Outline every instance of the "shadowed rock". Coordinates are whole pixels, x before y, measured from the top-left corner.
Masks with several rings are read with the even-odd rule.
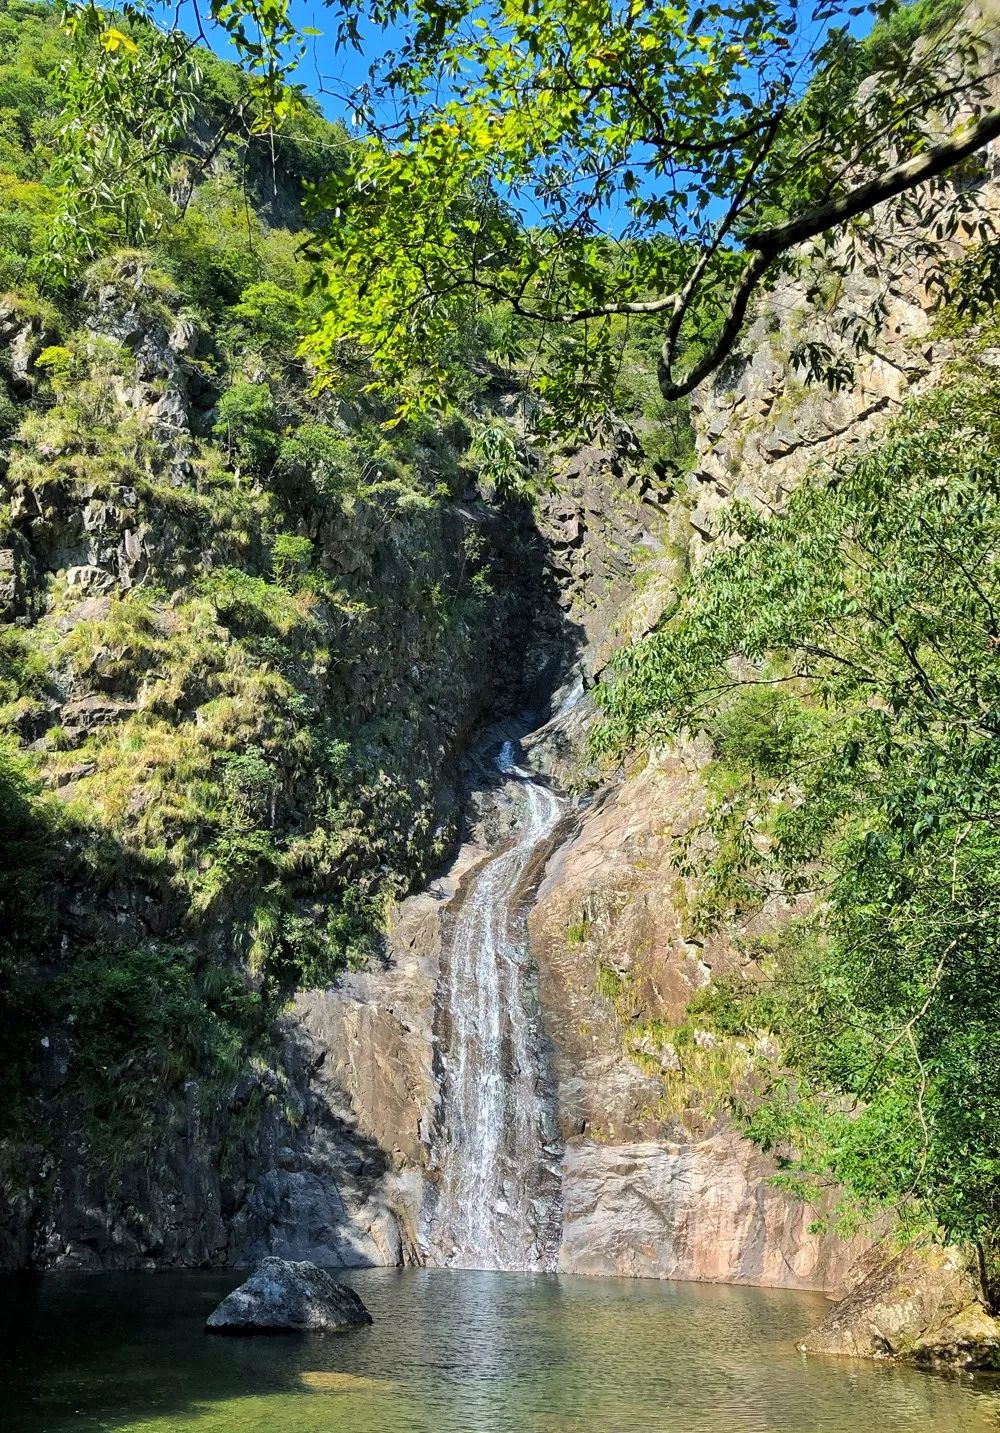
[[[353,1289],[336,1281],[328,1271],[306,1262],[292,1262],[271,1257],[263,1259],[247,1280],[224,1299],[206,1321],[207,1331],[233,1335],[280,1332],[329,1332],[372,1323],[372,1319],[360,1298]]]

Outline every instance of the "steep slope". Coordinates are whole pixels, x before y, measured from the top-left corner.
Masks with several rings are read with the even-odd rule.
[[[55,120],[49,75],[62,43],[48,8],[14,3],[0,11],[0,59],[24,147],[5,156],[2,345],[0,755],[6,869],[0,960],[5,1068],[0,1263],[43,1266],[217,1263],[279,1241],[282,1227],[350,1262],[399,1258],[399,1234],[380,1206],[368,1207],[386,1161],[314,1087],[316,1058],[281,1012],[296,987],[320,986],[378,951],[388,905],[437,866],[456,839],[458,755],[483,712],[519,702],[533,616],[547,609],[546,557],[527,504],[501,501],[468,453],[474,417],[383,430],[360,360],[337,387],[317,393],[295,350],[311,308],[293,227],[314,149],[343,139],[312,115],[271,154],[239,134],[212,147],[198,134],[178,161],[198,176],[188,203],[151,246],[122,249],[113,231],[102,254],[69,280],[40,266],[40,233],[51,198],[48,146]],[[205,134],[243,81],[206,58]]]
[[[342,977],[336,987],[300,997],[296,1013],[317,1052],[327,1052],[320,1079],[363,1134],[390,1157],[386,1196],[404,1233],[404,1258],[418,1262],[449,1262],[434,1223],[442,1178],[436,1130],[447,1105],[452,1026],[476,995],[474,985],[456,990],[449,976],[463,909],[492,854],[507,850],[519,819],[517,795],[491,775],[493,757],[506,739],[520,738],[525,762],[576,796],[535,855],[505,914],[524,942],[516,955],[536,1000],[538,1135],[549,1171],[536,1191],[526,1165],[520,1174],[540,1212],[558,1191],[558,1224],[543,1236],[543,1260],[565,1272],[688,1278],[839,1289],[866,1241],[845,1241],[809,1230],[817,1212],[769,1184],[774,1165],[736,1134],[714,1106],[724,1093],[725,1066],[714,1067],[711,1038],[699,1049],[702,1086],[691,1092],[676,1077],[680,1062],[664,1050],[665,1033],[720,962],[737,958],[726,939],[710,950],[687,936],[672,835],[698,808],[697,778],[678,755],[614,785],[594,789],[582,745],[595,716],[590,695],[574,702],[571,677],[551,708],[487,729],[467,769],[469,823],[466,843],[426,893],[404,900],[393,921],[384,967]],[[576,664],[592,681],[616,643],[636,632],[664,598],[623,579],[594,596],[584,575],[636,569],[675,570],[677,544],[660,493],[612,453],[595,450],[571,459],[556,493],[542,500],[541,531],[554,535],[563,602],[580,637]],[[557,545],[568,531],[575,540],[569,548]],[[497,1228],[507,1215],[497,1204]]]

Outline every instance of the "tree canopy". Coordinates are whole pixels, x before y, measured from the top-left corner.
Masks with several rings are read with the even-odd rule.
[[[781,1153],[807,1185],[837,1180],[864,1206],[892,1203],[910,1223],[930,1222],[953,1237],[991,1243],[1000,1222],[1000,969],[997,811],[1000,804],[997,551],[1000,534],[1000,394],[995,374],[987,371],[912,403],[876,450],[809,478],[780,513],[764,516],[736,503],[729,514],[729,542],[695,573],[662,627],[621,654],[615,678],[604,690],[605,720],[596,744],[613,752],[698,733],[713,746],[708,815],[684,859],[698,886],[701,924],[733,928],[738,916],[767,908],[776,933],[746,950],[745,978],[709,987],[690,1015],[744,1050],[747,1080],[735,1103],[758,1140]]]
[[[337,91],[355,136],[313,184],[314,256],[326,304],[307,350],[320,367],[335,367],[360,345],[371,358],[378,381],[407,386],[409,407],[439,400],[457,371],[455,334],[485,309],[508,317],[499,329],[545,389],[573,390],[582,412],[610,402],[630,328],[654,326],[660,340],[659,383],[666,399],[684,396],[722,361],[740,332],[753,293],[797,263],[802,243],[816,241],[834,267],[872,260],[892,268],[894,231],[920,246],[937,263],[971,203],[969,160],[1000,132],[991,86],[997,68],[990,45],[951,0],[927,0],[902,11],[890,0],[847,5],[834,0],[761,0],[689,5],[620,0],[337,0],[331,6],[336,46],[376,50],[367,82]],[[135,185],[152,172],[162,184],[190,123],[197,39],[227,38],[243,60],[258,128],[277,129],[306,101],[297,70],[309,44],[321,69],[334,45],[296,27],[288,0],[197,0],[185,35],[174,27],[175,12],[153,0],[108,7],[86,0],[64,12],[80,49],[66,72],[64,237],[84,242],[92,216],[117,204],[141,211]],[[807,345],[796,357],[815,375],[833,382],[844,373],[844,355]],[[846,347],[862,345],[877,316],[847,317]],[[866,40],[852,39],[850,27],[875,23]],[[963,183],[947,182],[961,164]]]

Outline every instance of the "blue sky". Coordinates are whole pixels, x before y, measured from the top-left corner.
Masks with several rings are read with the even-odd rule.
[[[296,77],[321,105],[325,114],[331,119],[346,118],[344,106],[330,90],[345,94],[364,83],[370,64],[397,41],[392,31],[387,34],[373,25],[362,26],[364,53],[348,48],[338,51],[334,48],[338,19],[337,3],[327,6],[319,0],[292,0],[291,17],[300,28],[311,28],[322,32],[321,37],[309,39],[309,53]],[[871,29],[871,16],[866,14],[858,17],[845,17],[841,21],[859,39]],[[219,41],[212,46],[220,55],[237,58],[219,31]],[[184,25],[183,13],[185,6],[182,0],[179,22]]]
[[[345,118],[345,106],[330,92],[333,88],[339,93],[347,93],[364,83],[371,62],[389,47],[391,40],[375,26],[367,26],[364,54],[348,47],[337,52],[335,42],[339,13],[337,5],[326,6],[319,0],[293,0],[290,17],[298,27],[320,30],[322,35],[308,40],[309,52],[296,77],[321,105],[325,114],[332,119]],[[191,0],[183,0],[176,11],[171,6],[164,17],[191,33],[194,28]],[[220,56],[238,61],[238,56],[219,28],[209,34],[213,50]]]
[[[291,19],[301,29],[313,29],[321,33],[307,40],[308,52],[295,77],[317,101],[327,118],[342,120],[350,126],[350,108],[345,99],[367,80],[370,65],[388,50],[398,46],[402,37],[398,30],[384,31],[373,25],[365,26],[359,21],[363,39],[362,51],[349,47],[336,49],[336,34],[341,12],[337,0],[327,6],[320,0],[292,0]],[[547,212],[527,191],[520,191],[509,198],[527,219],[544,220]],[[190,30],[193,26],[193,0],[179,0],[180,9],[168,11],[173,21]],[[628,217],[623,198],[606,216],[612,230],[619,231],[627,224]],[[871,16],[843,17],[851,31],[858,39],[871,28]],[[822,26],[807,23],[808,0],[803,0],[800,16],[806,23],[802,32],[808,44],[822,34]],[[212,36],[214,50],[224,57],[239,59],[218,28]],[[654,181],[643,178],[640,188],[645,191]],[[808,71],[804,70],[801,79],[803,86],[808,78]],[[185,26],[185,9],[189,20]]]

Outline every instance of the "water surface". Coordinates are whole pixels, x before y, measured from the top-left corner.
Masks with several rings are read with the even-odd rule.
[[[826,1307],[819,1296],[715,1286],[434,1269],[353,1271],[350,1278],[376,1318],[373,1327],[336,1336],[227,1339],[203,1334],[203,1319],[239,1276],[206,1274],[68,1276],[0,1284],[0,1424],[6,1433],[80,1433],[84,1430],[147,1430],[151,1433],[660,1433],[981,1433],[1000,1433],[1000,1385],[855,1363],[801,1357],[792,1344]]]

